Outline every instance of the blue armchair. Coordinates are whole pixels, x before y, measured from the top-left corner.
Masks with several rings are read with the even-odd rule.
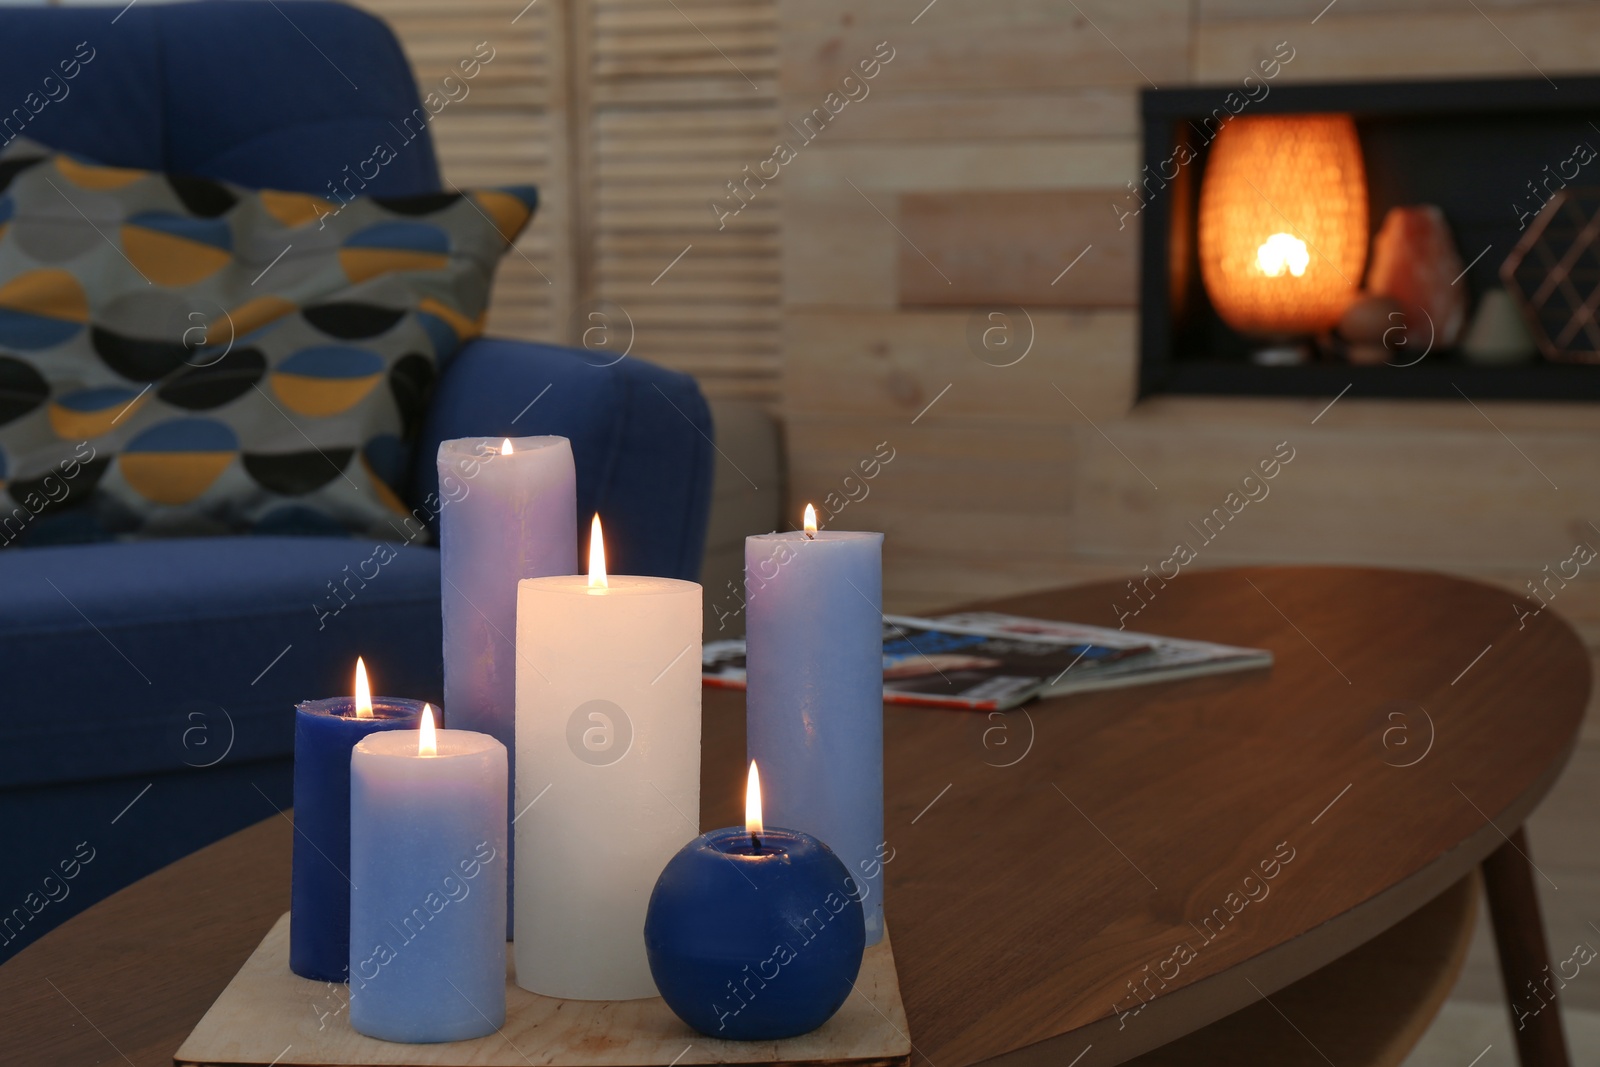
[[[302,698],[346,691],[355,655],[365,655],[381,691],[439,701],[442,688],[438,553],[420,544],[405,547],[335,615],[326,614],[327,588],[373,554],[373,544],[349,539],[236,537],[16,548],[0,552],[0,671],[7,697],[0,720],[0,822],[6,837],[0,871],[0,961],[85,906],[159,866],[291,804],[292,705]],[[251,186],[320,193],[420,105],[412,74],[389,28],[368,14],[336,2],[207,1],[165,6],[0,10],[0,110],[0,141],[19,135],[106,163],[211,177]],[[603,512],[614,570],[694,579],[705,537],[712,482],[712,420],[693,380],[633,359],[598,368],[570,349],[484,338],[467,345],[442,370],[417,454],[413,496],[420,502],[434,488],[433,459],[438,442],[451,437],[558,434],[573,440],[581,516]],[[413,142],[369,184],[376,196],[439,192],[442,180],[427,136]],[[58,100],[41,89],[60,60],[94,53]]]

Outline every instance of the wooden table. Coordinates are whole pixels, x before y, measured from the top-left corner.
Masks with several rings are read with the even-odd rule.
[[[1443,576],[1371,569],[1255,568],[1185,574],[1161,588],[1152,580],[1132,628],[1273,649],[1273,669],[1073,697],[1000,714],[897,708],[886,710],[887,902],[916,1059],[947,1067],[983,1062],[1090,1066],[1122,1062],[1256,1003],[1325,966],[1426,905],[1481,864],[1510,987],[1539,976],[1546,956],[1521,824],[1556,780],[1574,744],[1589,686],[1588,656],[1575,633],[1551,611],[1519,624],[1506,591]],[[27,1063],[164,1062],[287,904],[291,828],[276,817],[168,867],[78,916],[0,967],[6,1055]],[[706,692],[702,825],[736,823],[742,811],[743,719],[739,694]],[[988,604],[1018,613],[1114,624],[1111,605],[1132,594],[1119,583],[1103,583]],[[1524,1064],[1565,1064],[1556,1012],[1545,1010],[1519,1032]]]

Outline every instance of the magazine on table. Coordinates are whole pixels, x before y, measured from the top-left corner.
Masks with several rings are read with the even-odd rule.
[[[1272,665],[1269,651],[992,612],[964,612],[927,618],[885,615],[883,632],[884,698],[887,702],[981,710],[1005,710],[1035,697],[1137,685]],[[743,689],[746,682],[744,640],[710,641],[703,646],[703,680],[706,685]]]

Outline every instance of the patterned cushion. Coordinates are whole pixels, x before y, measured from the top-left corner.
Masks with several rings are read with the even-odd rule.
[[[349,200],[241,188],[210,180],[102,166],[18,140],[0,154],[0,488],[0,545],[217,533],[311,533],[404,539],[402,493],[414,439],[437,372],[464,340],[480,333],[494,267],[533,214],[537,192],[526,186],[397,200],[356,196],[360,179],[344,178]]]

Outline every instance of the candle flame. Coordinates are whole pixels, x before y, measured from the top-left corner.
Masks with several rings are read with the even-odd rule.
[[[433,711],[430,704],[425,703],[419,728],[418,756],[437,756],[437,742]]]
[[[513,446],[508,437],[503,442],[501,450],[501,455],[509,455],[513,454]]]
[[[373,718],[374,714],[367,673],[362,658],[358,656],[354,678],[354,698],[356,717],[361,718]]]
[[[753,836],[761,834],[764,830],[762,814],[761,792],[759,774],[756,763],[752,759],[747,782],[746,803],[746,817],[745,821],[747,832]]]
[[[807,538],[814,538],[817,532],[817,522],[816,513],[813,505],[808,503],[805,508],[803,523],[804,527],[804,531]]]
[[[605,553],[600,520],[597,513],[592,520],[589,559],[588,584],[590,588],[608,588],[608,584]]]

